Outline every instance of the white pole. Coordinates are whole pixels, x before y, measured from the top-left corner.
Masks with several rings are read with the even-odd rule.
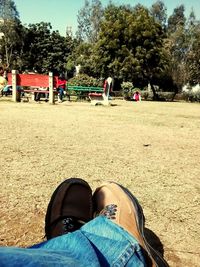
[[[16,70],[12,70],[12,101],[15,102],[19,101],[21,99],[18,99],[17,94],[17,72]]]
[[[54,99],[53,84],[53,73],[51,72],[49,72],[49,102],[50,104],[54,104],[55,103]]]

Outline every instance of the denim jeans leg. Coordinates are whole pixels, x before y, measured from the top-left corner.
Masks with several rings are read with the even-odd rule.
[[[59,97],[61,101],[63,98],[64,92],[63,88],[59,87]]]
[[[99,259],[101,266],[107,267],[108,266],[123,267],[121,266],[134,267],[145,267],[146,265],[145,260],[143,256],[142,250],[136,239],[132,236],[126,231],[122,228],[108,219],[102,216],[100,216],[85,225],[81,228],[81,232],[86,236],[93,246]]]
[[[6,247],[0,247],[0,267],[9,267],[13,266],[18,267],[23,267],[27,266],[32,267],[52,267],[57,266],[64,267],[68,266],[75,267],[83,267],[87,266],[94,267],[106,266],[121,267],[135,267],[133,266],[142,267],[146,266],[144,260],[139,244],[130,234],[120,227],[104,217],[100,216],[84,225],[80,230],[64,235],[60,236],[33,246],[26,249],[22,248]]]
[[[100,267],[99,261],[93,248],[89,241],[80,231],[76,231],[76,232],[60,236],[52,239],[33,246],[29,248],[1,247],[0,250],[0,266],[3,267],[23,267],[27,266],[32,267],[68,267],[66,266],[75,267],[83,267],[87,266],[94,267]]]

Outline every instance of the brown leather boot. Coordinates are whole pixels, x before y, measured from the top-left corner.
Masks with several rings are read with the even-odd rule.
[[[45,219],[45,231],[47,239],[50,239],[54,237],[78,230],[82,225],[89,221],[93,218],[92,197],[92,191],[88,183],[81,179],[77,178],[72,178],[66,180],[60,184],[54,192],[48,205],[47,211]]]
[[[108,183],[104,183],[101,187],[97,188],[93,196],[93,200],[94,210],[95,211],[94,216],[102,215],[107,217],[130,233],[130,234],[136,238],[140,245],[141,245],[146,262],[148,267],[167,267],[168,265],[166,261],[162,257],[159,253],[152,248],[145,238],[144,233],[144,224],[145,220],[142,208],[139,203],[137,199],[124,187],[113,182]]]

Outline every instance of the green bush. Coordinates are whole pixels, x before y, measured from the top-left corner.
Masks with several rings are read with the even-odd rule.
[[[159,92],[158,94],[160,99],[163,100],[167,101],[171,101],[174,95],[174,92]]]
[[[141,98],[145,100],[148,100],[150,97],[152,100],[152,96],[153,97],[151,93],[149,93],[149,91],[144,90],[146,91],[141,91]]]
[[[122,90],[124,98],[128,98],[132,97],[133,93],[132,94],[133,86],[132,82],[123,82],[121,85]]]
[[[185,101],[192,102],[200,102],[200,91],[196,92],[189,91],[187,92],[183,92],[183,97]]]
[[[80,74],[68,80],[68,84],[70,85],[79,86],[98,87],[103,87],[103,80],[101,79],[97,79],[89,76],[85,74]]]

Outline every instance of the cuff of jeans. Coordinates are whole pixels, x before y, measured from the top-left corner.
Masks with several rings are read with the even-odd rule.
[[[143,258],[140,253],[138,253],[140,250],[140,248],[138,244],[135,244],[129,243],[113,264],[112,266],[115,267],[121,267],[128,266],[135,267],[133,266],[141,267],[145,267],[146,265]]]

